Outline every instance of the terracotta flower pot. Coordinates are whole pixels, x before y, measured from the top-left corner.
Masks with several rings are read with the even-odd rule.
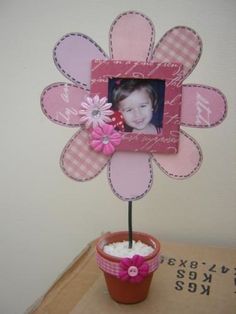
[[[98,265],[104,273],[106,284],[111,297],[116,301],[120,303],[129,304],[141,302],[147,297],[154,271],[159,267],[159,258],[160,242],[150,235],[139,232],[133,232],[133,240],[141,242],[153,247],[154,251],[150,255],[143,257],[137,255],[132,258],[121,258],[112,256],[107,254],[103,251],[103,247],[108,244],[116,242],[128,241],[128,232],[124,231],[119,232],[109,233],[102,236],[98,241],[96,245],[96,257]]]

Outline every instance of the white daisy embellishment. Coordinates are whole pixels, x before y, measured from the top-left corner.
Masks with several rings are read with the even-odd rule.
[[[88,97],[86,98],[86,102],[82,102],[80,106],[84,109],[79,110],[79,114],[81,115],[79,122],[79,123],[84,124],[86,128],[90,128],[91,127],[96,128],[96,127],[104,125],[106,123],[110,123],[112,118],[108,117],[114,113],[110,109],[112,105],[111,103],[107,103],[107,99],[108,98],[104,97],[100,99],[98,95],[93,96],[95,97]]]

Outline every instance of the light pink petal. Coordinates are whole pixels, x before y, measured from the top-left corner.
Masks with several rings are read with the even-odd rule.
[[[118,16],[115,20],[111,26],[110,31],[110,55],[112,59],[123,60],[145,61],[149,61],[151,52],[153,48],[155,33],[154,27],[152,23],[149,18],[142,14],[138,12],[132,11],[128,11]]]
[[[226,116],[227,110],[227,101],[225,97],[221,91],[215,88],[207,86],[194,84],[183,85],[182,92],[182,97],[181,120],[181,124],[185,126],[196,127],[211,127],[215,126],[219,124],[223,121]]]
[[[57,83],[50,85],[44,89],[41,95],[41,107],[44,114],[52,121],[58,124],[65,126],[72,127],[79,126],[79,122],[80,118],[79,112],[81,109],[81,103],[84,99],[88,92],[87,92],[79,87],[71,84],[65,83]]]
[[[103,120],[101,124],[107,123],[111,122],[111,118],[110,118],[106,116],[105,117],[104,115]]]
[[[102,109],[105,111],[105,110],[110,111],[112,110],[108,110],[111,108],[112,104],[110,103],[103,103],[105,104],[101,104]]]
[[[154,160],[162,171],[169,176],[173,178],[179,179],[183,179],[189,177],[195,173],[199,169],[202,162],[202,152],[200,147],[198,143],[190,136],[186,133],[181,130],[179,141],[179,152],[176,154],[153,154]]]
[[[67,176],[77,181],[84,181],[89,180],[93,178],[100,173],[100,171],[104,168],[110,158],[100,153],[96,153],[89,145],[89,135],[86,131],[82,130],[75,134],[67,144],[62,153],[60,161],[60,164],[63,171]]]
[[[105,53],[92,39],[85,35],[80,33],[71,33],[62,37],[56,44],[53,53],[54,61],[59,71],[66,77],[70,80],[78,84],[83,88],[88,90],[90,86],[90,77],[91,59],[97,59],[104,60],[108,58]]]
[[[90,107],[88,103],[84,102],[82,102],[81,105],[81,107],[85,108],[83,109],[88,109]],[[83,110],[84,111],[86,112],[86,110]],[[81,110],[81,111],[82,111],[82,110]]]
[[[153,54],[152,61],[163,62],[175,62],[183,64],[183,79],[189,75],[195,67],[199,60],[201,55],[202,49],[202,42],[198,34],[193,30],[187,27],[179,26],[171,29],[163,36],[155,48]]]
[[[102,97],[100,100],[100,105],[104,106],[102,107],[108,106],[108,108],[110,108],[112,104],[107,103],[107,97]]]
[[[145,153],[135,152],[116,152],[112,157],[108,165],[108,178],[112,189],[116,196],[123,200],[128,201],[136,200],[142,198],[150,190],[152,183],[153,179],[153,175],[150,155]]]

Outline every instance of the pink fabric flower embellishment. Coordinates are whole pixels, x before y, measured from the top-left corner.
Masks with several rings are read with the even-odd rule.
[[[79,123],[84,124],[85,124],[86,129],[92,126],[94,129],[95,127],[103,125],[104,123],[108,123],[112,121],[111,120],[109,116],[113,114],[113,110],[109,110],[112,105],[111,103],[107,103],[107,99],[108,98],[104,97],[100,99],[98,95],[95,95],[93,98],[89,97],[86,98],[87,101],[81,103],[81,107],[84,109],[79,110],[79,114],[82,116],[79,120]]]
[[[119,266],[120,266],[119,277],[122,281],[128,281],[132,283],[138,283],[140,282],[148,275],[149,271],[149,266],[147,262],[145,262],[144,257],[139,255],[135,255],[131,258],[123,258],[120,263]]]
[[[121,141],[121,136],[119,132],[115,131],[113,126],[108,124],[104,124],[100,127],[97,127],[92,130],[91,135],[91,140],[90,144],[93,149],[97,152],[101,152],[106,155],[111,155],[115,150],[115,146],[119,145]]]
[[[90,89],[92,84],[91,77],[91,60],[117,60],[165,63],[177,62],[183,64],[183,80],[189,76],[199,61],[202,53],[202,41],[196,31],[184,26],[177,26],[169,30],[155,43],[155,29],[151,20],[143,14],[135,11],[129,11],[121,14],[112,23],[109,34],[109,44],[110,52],[109,56],[95,41],[85,34],[77,33],[65,34],[56,44],[53,52],[54,62],[58,69],[71,83],[53,83],[45,88],[41,97],[41,104],[44,114],[52,121],[60,125],[79,128],[66,145],[62,153],[60,161],[61,167],[65,174],[76,181],[86,181],[96,177],[107,165],[108,171],[108,180],[112,190],[119,199],[132,201],[144,197],[151,188],[153,180],[153,167],[156,166],[168,176],[175,179],[183,179],[188,178],[197,172],[201,165],[203,158],[201,147],[192,136],[188,134],[184,128],[191,127],[204,129],[217,126],[226,118],[227,104],[226,98],[219,89],[201,84],[182,84],[182,98],[180,122],[180,128],[179,149],[177,154],[151,154],[140,152],[129,152],[117,151],[111,155],[106,155],[94,150],[91,146],[91,137],[86,127],[94,125],[100,126],[111,118],[110,108],[104,99],[91,98]],[[98,131],[96,135],[96,149],[106,149],[115,143],[104,144],[105,138]],[[88,104],[84,102],[87,96]]]

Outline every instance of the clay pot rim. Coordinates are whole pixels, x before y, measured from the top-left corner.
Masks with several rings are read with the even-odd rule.
[[[115,232],[108,232],[103,235],[97,240],[96,245],[96,249],[98,254],[109,260],[116,262],[119,262],[123,259],[120,257],[113,256],[104,252],[103,249],[102,242],[110,235],[122,234],[123,233],[127,235],[128,235],[128,231],[117,231]],[[133,238],[138,235],[141,235],[150,239],[152,243],[156,244],[153,246],[154,250],[151,254],[144,256],[145,260],[149,260],[153,258],[160,253],[160,243],[156,238],[151,235],[147,233],[137,231],[133,231]]]

